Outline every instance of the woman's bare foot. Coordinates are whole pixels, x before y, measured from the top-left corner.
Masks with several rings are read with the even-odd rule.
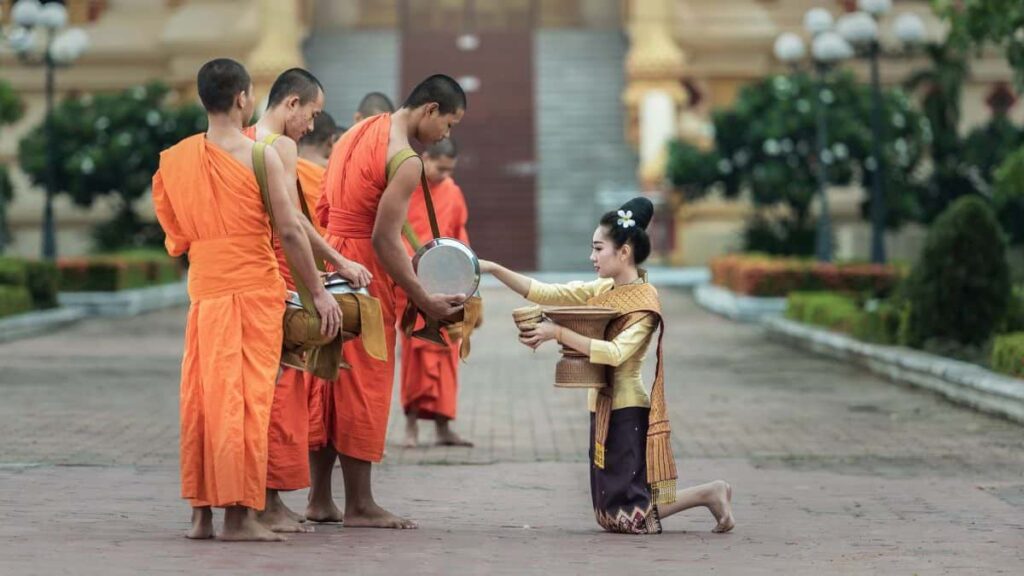
[[[413,521],[394,515],[375,504],[371,504],[364,507],[354,508],[346,508],[344,522],[347,527],[354,528],[412,529],[416,529],[417,525]]]
[[[192,525],[190,529],[186,534],[186,538],[199,540],[204,539],[210,539],[214,537],[212,508],[208,507],[198,507],[192,509]]]
[[[726,533],[732,530],[735,525],[731,507],[732,491],[731,485],[726,482],[720,480],[713,482],[713,488],[714,494],[708,507],[714,516],[717,522],[716,527],[711,531],[715,533]]]
[[[224,541],[254,541],[271,542],[286,541],[286,538],[270,530],[258,521],[253,510],[239,506],[228,508],[225,513],[224,526],[217,539]]]
[[[287,508],[276,490],[268,490],[265,509],[257,514],[258,521],[264,526],[274,532],[285,533],[304,533],[312,531],[312,527],[303,526],[299,521],[295,520],[296,514]]]
[[[305,513],[305,517],[308,522],[331,524],[343,524],[344,516],[341,511],[331,499],[325,502],[321,503],[310,501],[307,506]]]

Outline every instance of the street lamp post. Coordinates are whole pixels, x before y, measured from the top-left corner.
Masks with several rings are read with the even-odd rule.
[[[872,262],[880,264],[886,262],[885,233],[887,214],[887,200],[885,192],[886,161],[883,148],[884,136],[882,95],[879,68],[879,62],[883,52],[879,31],[878,20],[891,10],[891,0],[858,0],[858,10],[840,18],[837,24],[837,31],[854,46],[859,47],[863,55],[869,60],[872,95],[871,124],[872,136],[872,155],[874,162],[871,180],[871,222],[872,226],[871,255]],[[925,30],[921,19],[914,13],[905,13],[898,16],[894,22],[893,30],[896,37],[906,46],[918,44],[924,40]]]
[[[53,2],[42,4],[37,0],[21,0],[12,7],[11,15],[15,26],[5,37],[6,42],[24,64],[45,67],[45,110],[44,131],[46,143],[46,187],[43,218],[42,255],[45,260],[55,260],[57,255],[55,221],[53,207],[53,200],[57,190],[56,174],[57,154],[53,118],[55,90],[55,72],[58,67],[68,66],[83,54],[88,45],[88,35],[79,28],[65,29],[68,17],[64,4]],[[35,45],[35,31],[43,29],[44,36],[41,53],[32,53]]]
[[[820,210],[816,230],[815,251],[818,261],[826,262],[832,260],[832,231],[830,210],[827,192],[828,186],[828,132],[826,108],[828,102],[827,74],[835,64],[852,56],[853,49],[844,38],[833,30],[834,21],[832,16],[826,9],[817,8],[807,11],[804,17],[804,28],[812,36],[811,53],[817,78],[816,111],[817,139],[816,146],[817,182]],[[777,38],[774,47],[775,56],[780,60],[794,66],[804,59],[806,52],[805,44],[801,37],[793,33],[784,33]]]

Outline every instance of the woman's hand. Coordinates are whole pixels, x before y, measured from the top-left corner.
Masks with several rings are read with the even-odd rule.
[[[499,266],[494,262],[486,260],[479,260],[480,272],[483,274],[492,274]]]
[[[547,341],[556,339],[562,328],[549,320],[544,320],[537,325],[534,329],[522,332],[520,335],[520,342],[529,347],[535,349]]]

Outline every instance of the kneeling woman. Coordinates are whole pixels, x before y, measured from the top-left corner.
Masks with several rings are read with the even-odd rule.
[[[482,271],[490,273],[516,292],[537,304],[555,306],[589,305],[613,308],[621,314],[608,326],[609,340],[593,340],[547,321],[521,336],[521,341],[534,349],[550,339],[588,355],[592,363],[613,367],[612,385],[590,392],[591,427],[590,460],[592,499],[598,524],[612,533],[661,533],[661,519],[686,509],[701,506],[707,507],[718,521],[713,532],[728,532],[734,525],[731,509],[731,487],[721,480],[675,492],[676,469],[671,449],[668,418],[665,407],[660,335],[657,350],[658,362],[655,380],[649,396],[642,382],[642,365],[653,335],[661,328],[662,337],[664,330],[657,292],[639,267],[650,254],[650,242],[646,229],[653,215],[653,205],[645,198],[634,198],[617,211],[604,214],[594,234],[590,259],[600,279],[559,285],[541,283],[489,261],[481,262]]]

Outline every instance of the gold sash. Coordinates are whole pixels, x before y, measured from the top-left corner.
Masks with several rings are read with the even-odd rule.
[[[657,367],[651,394],[651,405],[646,446],[647,483],[651,486],[654,504],[668,504],[675,501],[677,472],[671,445],[671,429],[665,404],[663,354],[664,322],[656,289],[648,283],[642,283],[618,287],[588,300],[587,305],[613,308],[622,314],[612,321],[606,331],[606,339],[611,340],[650,314],[655,315],[659,332],[657,348]],[[609,385],[599,389],[595,419],[594,436],[594,463],[600,468],[604,468],[604,455],[612,407],[613,368],[609,368]]]

